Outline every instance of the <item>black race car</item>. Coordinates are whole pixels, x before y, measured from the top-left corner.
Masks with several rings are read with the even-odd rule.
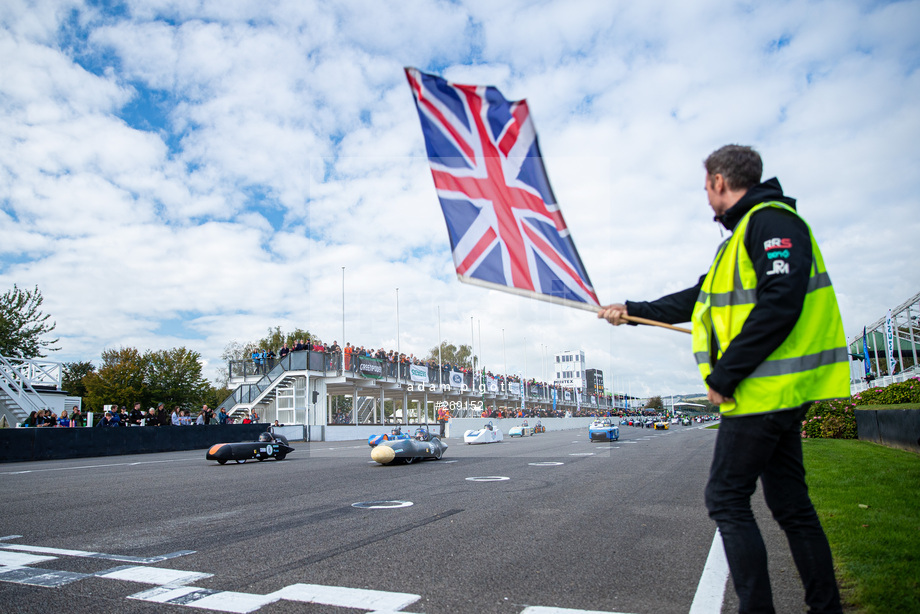
[[[373,448],[371,455],[372,460],[383,465],[398,463],[410,464],[418,460],[434,459],[439,460],[448,446],[437,437],[433,435],[425,428],[418,428],[412,438],[404,439],[383,441]]]
[[[261,434],[257,442],[228,443],[216,444],[209,449],[206,456],[206,460],[214,460],[222,465],[229,461],[234,461],[239,464],[251,459],[262,461],[268,458],[274,458],[278,460],[283,460],[287,454],[295,450],[289,444],[287,439],[283,436],[266,432]]]

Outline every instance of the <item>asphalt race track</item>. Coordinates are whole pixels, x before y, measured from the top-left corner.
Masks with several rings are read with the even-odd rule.
[[[622,426],[619,443],[589,443],[586,430],[554,432],[473,447],[454,436],[442,460],[384,467],[370,461],[370,448],[362,442],[291,443],[297,449],[284,460],[221,465],[204,460],[206,451],[0,464],[0,601],[2,612],[175,612],[215,611],[272,614],[295,612],[346,614],[356,612],[559,614],[565,612],[690,613],[716,531],[703,506],[703,494],[716,431],[693,426],[657,431]],[[755,506],[769,546],[778,611],[802,611],[801,592],[781,534],[777,535],[758,495]],[[731,612],[733,595],[729,585],[723,610]]]

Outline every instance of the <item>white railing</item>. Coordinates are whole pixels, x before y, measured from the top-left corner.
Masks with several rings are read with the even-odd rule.
[[[850,389],[851,387],[851,395],[862,392],[871,388],[883,388],[895,383],[902,382],[916,377],[920,377],[920,368],[912,367],[912,368],[892,376],[885,376],[877,377],[868,383],[863,380],[851,380]]]
[[[31,411],[47,408],[47,404],[35,388],[35,385],[60,389],[62,369],[62,364],[24,359],[6,358],[0,356],[0,388],[16,406],[7,408],[19,419],[23,419]]]
[[[51,387],[57,389],[61,388],[63,372],[63,367],[62,363],[32,359],[6,358],[0,357],[0,368],[10,376],[18,378],[24,387],[32,386]]]

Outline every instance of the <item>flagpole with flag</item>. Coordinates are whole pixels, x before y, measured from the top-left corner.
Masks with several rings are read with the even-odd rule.
[[[862,341],[864,360],[864,366],[865,374],[868,379],[871,374],[871,364],[868,351],[866,333],[866,327],[864,326]]]
[[[894,357],[894,339],[892,321],[892,313],[890,308],[886,318],[886,327],[885,331],[886,339],[886,345],[889,376],[894,375],[894,371],[897,365],[897,362]]]
[[[404,69],[417,107],[432,175],[447,227],[455,268],[460,282],[599,313],[602,308],[564,220],[547,175],[534,126],[526,100],[508,101],[495,86],[459,85],[408,66]],[[688,333],[689,329],[625,315],[627,321],[663,327]]]

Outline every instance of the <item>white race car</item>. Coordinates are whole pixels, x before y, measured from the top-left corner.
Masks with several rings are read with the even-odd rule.
[[[493,443],[503,441],[503,436],[502,431],[494,427],[491,421],[482,428],[477,430],[467,430],[464,434],[464,442],[468,444]]]
[[[521,425],[517,425],[509,429],[509,437],[519,436],[522,437],[530,435],[533,435],[533,428],[528,425],[527,421],[524,421]]]

